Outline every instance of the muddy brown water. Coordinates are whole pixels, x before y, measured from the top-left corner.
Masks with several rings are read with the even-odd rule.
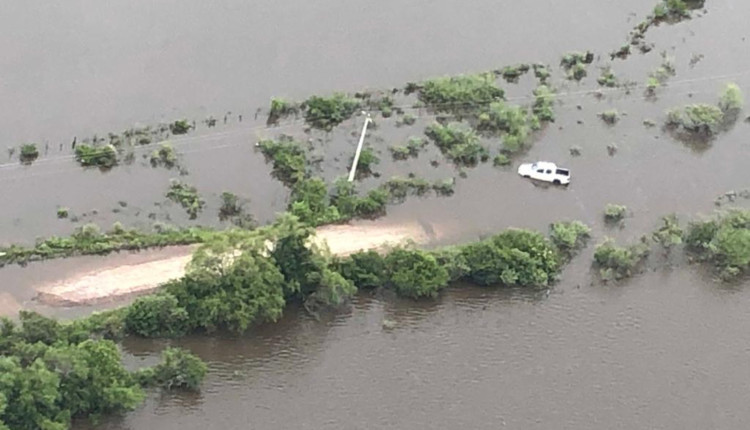
[[[665,108],[698,101],[713,102],[726,80],[750,90],[750,58],[745,41],[750,4],[739,0],[709,3],[705,17],[648,31],[647,40],[656,43],[655,52],[612,62],[617,76],[640,83],[660,64],[659,50],[674,56],[677,73],[652,101],[644,101],[640,90],[607,92],[601,100],[581,92],[593,88],[606,53],[622,45],[628,30],[654,6],[652,1],[514,2],[475,1],[470,6],[454,1],[377,2],[163,2],[147,4],[77,0],[54,5],[6,4],[0,23],[13,37],[0,38],[0,141],[10,146],[22,141],[49,142],[51,152],[30,167],[0,167],[0,243],[25,242],[52,234],[68,234],[78,224],[54,218],[57,205],[67,206],[84,221],[147,227],[155,220],[191,225],[178,207],[160,204],[172,172],[148,167],[142,159],[104,174],[79,169],[57,146],[77,137],[182,117],[200,119],[214,114],[220,126],[173,140],[190,174],[183,179],[197,186],[210,205],[195,223],[217,225],[218,196],[225,189],[250,198],[253,215],[265,222],[285,208],[287,194],[252,147],[254,140],[287,132],[303,136],[296,127],[262,130],[252,114],[273,95],[302,98],[311,93],[390,87],[435,75],[484,70],[528,60],[556,64],[562,51],[587,48],[602,54],[582,83],[561,83],[556,122],[545,129],[522,160],[550,159],[573,169],[573,183],[565,189],[534,185],[515,176],[515,165],[505,170],[484,164],[459,177],[454,197],[414,199],[390,208],[385,223],[416,219],[445,231],[445,243],[470,240],[510,226],[545,229],[550,222],[570,217],[593,225],[595,243],[608,235],[627,242],[653,230],[662,214],[711,214],[718,194],[748,187],[746,124],[741,121],[704,151],[696,151],[641,123],[645,118],[661,122]],[[549,294],[469,288],[450,290],[435,302],[409,302],[362,293],[351,306],[318,322],[291,308],[279,324],[261,327],[243,337],[199,336],[179,341],[209,363],[210,371],[200,394],[154,394],[135,412],[103,420],[98,429],[183,428],[459,428],[745,428],[748,420],[748,293],[745,286],[719,287],[696,268],[681,264],[670,270],[662,264],[620,286],[592,285],[591,246],[564,271],[561,281]],[[377,169],[385,177],[412,172],[433,180],[459,175],[431,146],[413,161],[389,163],[386,147],[421,133],[432,118],[422,115],[414,127],[391,128],[396,119],[382,120],[367,140],[384,159]],[[99,264],[100,259],[90,257],[0,269],[1,290],[27,306],[34,284]],[[330,135],[312,133],[315,152],[326,155],[320,170],[329,179],[344,173],[362,118],[354,118]],[[152,362],[166,343],[128,339],[123,346],[129,366]],[[627,205],[631,212],[622,229],[604,227],[600,213],[607,202]],[[503,84],[511,97],[527,97],[534,83],[528,74],[516,85]],[[604,126],[595,114],[613,107],[626,114],[615,127]],[[65,317],[90,309],[45,310]],[[693,54],[705,55],[692,69],[688,64]],[[394,330],[382,329],[383,318],[396,322]],[[583,149],[580,158],[568,154],[574,144]],[[613,157],[606,152],[611,142],[619,148]],[[121,199],[129,204],[115,213]],[[231,110],[227,126],[220,119]]]

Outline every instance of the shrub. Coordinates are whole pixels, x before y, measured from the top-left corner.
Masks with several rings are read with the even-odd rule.
[[[638,265],[646,259],[649,253],[649,248],[644,240],[639,243],[625,248],[616,246],[611,239],[607,239],[606,241],[596,247],[594,255],[594,260],[599,269],[600,275],[604,281],[625,279],[632,276]]]
[[[436,297],[439,290],[447,286],[449,279],[446,269],[439,265],[435,257],[425,251],[400,248],[395,248],[389,252],[385,259],[385,263],[390,283],[398,295],[414,298],[425,297]]]
[[[692,255],[699,260],[713,264],[723,280],[730,280],[746,272],[750,264],[750,211],[744,210],[733,210],[715,217],[715,219],[690,223],[685,234],[685,243]]]
[[[492,134],[497,134],[504,131],[503,143],[505,148],[508,152],[515,152],[521,149],[527,141],[531,132],[529,124],[526,110],[517,106],[507,106],[502,102],[494,102],[479,116],[478,129]]]
[[[709,137],[714,135],[719,132],[724,119],[724,114],[721,109],[715,106],[707,104],[692,104],[684,107],[682,110],[674,109],[667,112],[666,126],[676,130],[691,134]]]
[[[360,107],[360,103],[355,99],[350,98],[343,94],[337,93],[329,97],[312,96],[305,101],[303,105],[304,109],[304,117],[307,124],[314,128],[329,131],[353,115]]]
[[[546,287],[553,281],[559,268],[560,263],[558,254],[552,244],[539,233],[523,230],[511,229],[485,240],[467,245],[462,247],[462,255],[469,269],[466,277],[473,282],[482,285],[492,285]]]
[[[555,118],[553,107],[554,99],[554,93],[547,85],[539,85],[533,92],[535,99],[532,109],[533,113],[542,121],[553,122]]]
[[[205,201],[201,199],[195,187],[183,183],[177,180],[171,180],[169,189],[165,196],[172,201],[181,205],[186,211],[191,219],[196,219],[199,212],[200,213],[205,205]]]
[[[380,160],[371,148],[364,148],[360,153],[357,169],[357,177],[363,177],[372,174],[372,166],[379,164]]]
[[[289,187],[292,187],[306,177],[307,160],[305,152],[300,144],[290,139],[282,139],[278,141],[270,140],[265,140],[258,142],[257,146],[263,154],[267,162],[272,160],[273,164],[272,175]]]
[[[479,143],[479,137],[470,129],[454,124],[450,124],[446,126],[436,123],[429,126],[425,131],[426,136],[431,139],[445,156],[457,165],[474,166],[478,163],[487,159],[489,155],[487,149]]]
[[[182,120],[177,120],[170,124],[169,123],[169,128],[170,132],[174,135],[180,135],[188,133],[190,131],[191,127],[190,123],[184,119]]]
[[[145,337],[178,337],[184,335],[189,329],[189,318],[186,310],[179,305],[178,301],[173,295],[166,293],[160,293],[139,298],[127,309],[124,320],[126,330],[130,333]]]
[[[145,373],[140,374],[143,385],[159,385],[166,389],[183,388],[197,390],[206,373],[207,367],[205,363],[194,355],[180,348],[167,347],[162,354],[162,359],[160,363]]]
[[[579,221],[568,221],[566,222],[557,222],[550,225],[550,239],[555,246],[565,255],[570,257],[576,253],[579,249],[583,248],[590,237],[591,228]]]
[[[425,82],[419,91],[419,100],[438,112],[445,112],[460,115],[473,112],[479,107],[504,98],[504,91],[498,87],[492,74],[485,73],[476,75],[464,75],[432,79]]]
[[[551,75],[550,68],[546,65],[537,63],[533,65],[533,68],[535,76],[539,80],[541,84],[545,84],[547,80]]]
[[[508,166],[511,162],[511,160],[504,154],[498,154],[493,160],[493,164],[495,167]]]
[[[603,112],[599,114],[599,116],[605,123],[609,125],[613,125],[618,121],[619,121],[620,116],[618,111],[616,110],[609,110]]]
[[[297,115],[299,111],[299,107],[294,103],[285,100],[280,98],[271,98],[271,104],[267,121],[267,124],[274,124],[278,123],[280,119],[285,118],[292,115]]]
[[[21,145],[20,150],[20,163],[28,165],[34,162],[39,156],[39,152],[36,145],[32,143],[29,143]]]
[[[605,221],[611,223],[615,223],[621,221],[625,218],[627,211],[627,207],[622,205],[611,204],[607,204],[606,208],[605,206],[604,217]]]
[[[607,68],[602,70],[602,74],[597,80],[598,84],[602,86],[609,87],[616,87],[618,84],[617,79],[613,72],[611,68]],[[629,44],[628,47],[629,49]]]
[[[429,182],[420,178],[411,178],[393,177],[382,185],[383,189],[387,191],[392,200],[399,202],[405,200],[408,194],[421,196],[430,191],[431,187]]]
[[[433,183],[432,187],[436,194],[440,196],[449,196],[454,194],[455,180],[454,178],[449,178],[444,180]]]
[[[679,220],[675,214],[671,214],[662,218],[662,226],[652,234],[652,239],[663,247],[666,253],[669,253],[673,247],[682,243],[683,231],[679,224]]]
[[[416,118],[414,115],[410,114],[406,113],[408,114],[404,114],[400,120],[400,124],[410,126],[416,123]]]
[[[75,158],[81,166],[86,167],[96,166],[102,169],[109,169],[113,167],[117,164],[117,152],[113,145],[95,146],[91,146],[83,144],[79,144],[75,150]]]
[[[69,214],[69,209],[65,207],[61,207],[57,209],[57,218],[59,219],[63,219],[68,218]]]
[[[407,160],[411,155],[411,151],[405,146],[392,146],[388,148],[391,153],[393,160]]]
[[[153,151],[150,157],[150,163],[153,167],[157,167],[161,165],[169,169],[170,169],[176,166],[178,161],[176,153],[172,145],[165,143],[160,145],[159,149]]]
[[[719,109],[726,115],[736,115],[742,109],[744,102],[743,94],[738,85],[734,83],[728,83],[722,93],[721,93],[718,105]]]
[[[388,280],[386,272],[385,259],[377,252],[373,250],[367,251],[360,251],[340,260],[335,266],[337,271],[345,278],[351,281],[358,288],[370,289],[385,286]]]
[[[500,74],[507,82],[514,83],[518,81],[518,78],[530,70],[530,66],[527,64],[521,64],[513,66],[507,66],[503,68],[500,72]]]
[[[580,80],[587,75],[585,64],[593,63],[594,55],[590,50],[585,52],[571,52],[563,56],[561,60],[561,65],[567,72],[568,79]]]
[[[329,198],[326,183],[320,178],[315,178],[305,179],[297,183],[292,191],[290,207],[290,213],[298,217],[301,221],[314,226],[335,222],[340,220],[340,215],[336,207],[329,204]]]

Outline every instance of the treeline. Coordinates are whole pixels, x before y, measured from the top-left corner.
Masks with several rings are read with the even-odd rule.
[[[160,386],[168,389],[182,387],[193,389],[198,387],[206,371],[206,366],[196,357],[180,349],[170,348],[164,351],[161,363],[153,367],[131,372],[123,368],[119,348],[110,338],[122,334],[120,311],[110,312],[67,323],[61,323],[33,312],[21,311],[18,325],[7,318],[0,319],[0,429],[27,430],[61,430],[69,428],[72,417],[96,417],[103,414],[132,409],[144,399],[144,387]]]

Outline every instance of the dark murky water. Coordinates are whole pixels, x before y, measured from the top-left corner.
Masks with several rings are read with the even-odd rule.
[[[159,206],[173,172],[150,168],[142,160],[106,173],[83,171],[57,149],[72,138],[185,116],[198,120],[232,111],[227,124],[173,140],[190,174],[183,179],[197,186],[210,204],[196,223],[215,224],[218,195],[227,190],[252,199],[251,210],[263,222],[285,208],[286,193],[251,146],[255,140],[285,132],[299,134],[297,127],[263,130],[252,114],[274,94],[296,98],[337,89],[386,88],[430,76],[489,69],[523,61],[557,62],[562,51],[588,49],[604,54],[622,45],[628,30],[653,7],[653,1],[517,2],[379,2],[162,2],[146,4],[76,0],[57,5],[7,4],[0,23],[13,37],[0,39],[0,141],[11,147],[21,141],[50,142],[50,153],[31,167],[0,166],[0,242],[30,241],[33,237],[69,233],[77,224],[54,218],[57,205],[67,206],[84,221],[147,227],[156,220],[187,224],[186,215],[173,205]],[[568,267],[561,282],[548,297],[479,289],[453,290],[434,303],[416,303],[363,295],[351,309],[319,323],[291,310],[283,321],[240,338],[196,337],[181,342],[210,363],[211,370],[201,394],[153,397],[135,412],[103,422],[98,428],[498,428],[743,428],[748,420],[747,313],[750,297],[744,287],[721,288],[690,267],[650,272],[620,286],[591,285],[591,248]],[[713,102],[724,83],[731,80],[750,92],[750,57],[746,43],[749,2],[710,2],[707,15],[681,24],[650,29],[646,39],[656,44],[655,52],[612,63],[617,76],[640,84],[660,63],[659,50],[674,56],[677,73],[654,101],[644,101],[640,89],[610,91],[600,100],[588,94],[607,58],[596,61],[583,83],[560,86],[558,120],[540,134],[524,160],[549,159],[572,168],[574,180],[568,189],[539,187],[487,164],[468,171],[451,198],[414,199],[390,208],[386,222],[418,219],[440,231],[445,242],[467,240],[511,226],[545,229],[551,221],[573,217],[593,225],[596,241],[607,235],[630,241],[653,229],[661,215],[711,213],[714,198],[728,190],[747,188],[750,176],[742,161],[750,152],[744,138],[748,125],[740,122],[704,152],[692,150],[654,128],[643,127],[644,118],[661,122],[665,108],[698,101]],[[387,146],[420,134],[431,119],[424,112],[416,126],[393,128],[394,119],[382,120],[367,140],[385,160],[377,169],[385,177],[412,172],[433,180],[459,175],[431,148],[408,162],[388,163]],[[315,151],[326,156],[321,168],[328,179],[344,173],[362,120],[357,117],[329,136],[312,134]],[[25,301],[33,279],[52,279],[97,259],[44,263],[0,270],[4,290]],[[600,217],[606,203],[626,204],[632,212],[623,230],[607,229]],[[151,358],[164,344],[131,340],[124,345],[134,360]],[[615,127],[605,127],[595,115],[613,107],[626,114]],[[532,77],[526,75],[518,85],[504,85],[511,98],[529,97]],[[398,322],[391,332],[380,328],[384,317]],[[582,147],[582,157],[568,155],[573,144]],[[693,53],[706,56],[693,67],[688,66]],[[619,152],[609,157],[606,146],[615,142]],[[120,199],[129,203],[115,214]]]

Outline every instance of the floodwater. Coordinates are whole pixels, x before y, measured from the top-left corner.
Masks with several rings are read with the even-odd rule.
[[[459,174],[431,146],[413,161],[389,163],[387,147],[419,134],[433,118],[424,111],[414,127],[391,127],[396,118],[380,119],[366,142],[381,153],[380,178],[411,173],[434,180],[457,176],[456,194],[449,198],[414,198],[390,208],[384,223],[415,219],[441,229],[447,243],[470,240],[512,226],[545,229],[551,221],[577,218],[593,226],[595,243],[610,235],[625,243],[655,229],[661,216],[675,211],[684,219],[713,212],[716,196],[748,187],[746,123],[740,121],[705,150],[684,146],[657,127],[644,127],[645,118],[661,123],[666,108],[697,102],[714,102],[723,84],[732,80],[750,92],[750,56],[746,39],[750,3],[739,0],[708,1],[708,13],[690,21],[648,30],[647,41],[657,45],[651,53],[611,62],[618,77],[640,85],[661,62],[660,50],[673,57],[677,72],[652,102],[643,99],[642,89],[605,91],[601,100],[588,93],[612,51],[625,42],[627,33],[653,7],[654,1],[478,1],[342,2],[338,1],[100,2],[73,0],[62,4],[16,3],[5,5],[0,23],[11,37],[0,39],[0,141],[12,147],[23,141],[48,142],[50,150],[31,166],[20,168],[14,158],[0,168],[0,243],[31,242],[36,237],[70,233],[78,224],[54,217],[57,206],[66,206],[83,221],[148,228],[155,220],[190,225],[182,210],[164,202],[164,191],[175,172],[151,168],[141,159],[105,173],[82,169],[69,160],[71,138],[185,117],[199,121],[212,114],[220,125],[172,140],[189,174],[182,179],[198,187],[209,206],[194,223],[217,225],[218,195],[228,190],[250,199],[250,211],[262,222],[285,208],[287,193],[251,146],[257,139],[285,133],[312,138],[313,152],[324,156],[320,171],[327,179],[344,174],[363,118],[353,118],[331,134],[302,134],[296,122],[267,130],[253,114],[273,96],[303,98],[312,93],[392,87],[431,76],[486,70],[520,62],[556,63],[564,51],[590,49],[601,54],[582,83],[561,82],[562,71],[555,69],[558,93],[557,120],[540,133],[523,160],[549,159],[572,169],[574,182],[564,189],[535,185],[489,163]],[[590,248],[571,263],[550,295],[471,288],[450,290],[435,302],[418,303],[362,293],[351,307],[317,322],[292,309],[279,324],[259,328],[243,337],[193,337],[180,342],[207,361],[211,369],[201,393],[153,395],[138,411],[103,421],[96,429],[184,428],[564,428],[587,429],[614,428],[745,428],[748,421],[748,292],[744,286],[722,287],[682,261],[669,266],[653,256],[649,271],[621,285],[604,286],[592,281]],[[93,258],[0,269],[2,291],[26,301],[34,278],[51,279],[97,261]],[[150,360],[165,346],[162,342],[130,340],[123,345],[131,365]],[[631,210],[623,229],[604,227],[600,215],[606,203],[624,204]],[[503,84],[510,97],[526,103],[534,82],[528,74],[517,85]],[[605,126],[596,115],[613,107],[625,114],[616,126]],[[396,329],[383,331],[382,319],[396,321]],[[580,158],[568,154],[573,145],[582,147]],[[606,148],[612,142],[619,148],[611,157]],[[695,54],[704,57],[690,67]]]

